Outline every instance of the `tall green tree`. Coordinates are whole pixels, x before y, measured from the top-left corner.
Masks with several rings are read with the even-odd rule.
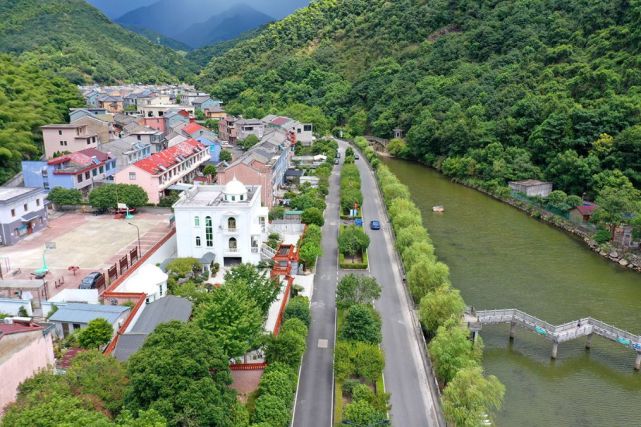
[[[505,392],[505,388],[495,376],[484,377],[481,367],[462,368],[446,388],[443,394],[443,409],[447,420],[457,426],[464,427],[475,427],[483,424],[489,415],[497,411],[501,407]]]
[[[158,326],[154,332],[148,336],[142,348],[129,359],[127,370],[130,381],[125,398],[126,408],[134,411],[154,409],[164,416],[170,426],[199,425],[210,425],[234,427],[241,411],[234,392],[230,389],[231,379],[227,357],[218,341],[210,333],[198,328],[195,324],[172,321]]]
[[[336,303],[338,308],[345,309],[357,304],[371,304],[375,300],[379,298],[381,293],[381,287],[374,277],[354,274],[348,274],[341,279],[337,287],[336,294]]]
[[[97,318],[89,322],[85,328],[81,329],[78,335],[78,340],[81,347],[88,349],[96,349],[108,343],[112,338],[114,332],[113,327],[105,318]]]
[[[262,331],[263,314],[255,301],[250,295],[247,285],[240,282],[235,282],[229,286],[225,285],[213,290],[210,300],[201,306],[196,314],[196,323],[213,336],[228,357],[238,357],[243,355],[257,343]]]

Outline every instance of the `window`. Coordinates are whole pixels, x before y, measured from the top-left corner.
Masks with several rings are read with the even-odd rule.
[[[62,135],[62,130],[60,130],[58,131],[59,135]]]
[[[129,172],[129,180],[136,180],[136,172]]]
[[[94,168],[92,171],[92,175],[95,176],[97,175],[98,171],[98,170]]]
[[[229,219],[228,217],[228,229],[231,231],[235,231],[236,227],[236,220],[234,217],[230,217]]]
[[[28,211],[28,204],[24,204],[23,207],[25,212]]]
[[[231,201],[235,201],[235,196],[232,195],[231,197]]]
[[[233,238],[233,237],[229,239],[229,252],[236,252],[237,250],[237,242],[236,238]]]
[[[196,244],[196,247],[200,247],[201,245],[201,240],[200,236],[196,236],[195,240]]]
[[[15,209],[11,209],[11,216],[14,217],[15,217],[16,211],[15,213]]]
[[[86,172],[85,173],[85,179],[90,179],[90,172],[88,171]]]
[[[310,124],[306,124],[308,125],[304,125],[304,131],[307,132],[311,132],[312,130],[312,125]]]
[[[77,175],[77,182],[80,183],[84,180],[83,179],[82,174],[78,174],[80,175]]]
[[[140,141],[141,140],[141,136],[139,135],[137,135],[137,140]]]
[[[36,206],[40,206],[40,199],[36,199]]]
[[[195,216],[194,219],[194,226],[196,227],[200,227],[200,220],[199,216]]]
[[[210,216],[207,216],[205,220],[205,224],[206,230],[205,229],[206,237],[206,246],[209,247],[213,247],[213,231],[212,220]]]
[[[102,173],[100,174],[104,173],[104,166],[100,166],[99,169],[99,173]]]
[[[60,146],[64,146],[64,141],[60,141]]]
[[[91,138],[87,138],[87,145],[90,145],[91,143]]]
[[[297,128],[297,133],[300,134],[301,132],[301,128]]]
[[[82,326],[78,323],[74,323],[73,326],[74,330],[80,329],[81,327]]]
[[[94,137],[96,136],[92,137],[92,142],[94,142],[95,144],[96,140],[96,137]]]

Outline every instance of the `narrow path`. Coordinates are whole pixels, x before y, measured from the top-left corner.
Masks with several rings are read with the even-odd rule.
[[[338,207],[339,199],[339,167],[335,167],[329,179],[330,184],[325,215],[325,224],[322,229],[322,243],[323,255],[318,259],[311,307],[312,320],[308,335],[306,352],[303,358],[292,424],[296,427],[328,427],[332,425],[333,411],[333,358],[335,335],[335,297],[338,269],[337,260]]]
[[[382,294],[376,305],[383,320],[383,346],[386,363],[384,373],[386,389],[391,395],[391,420],[393,426],[444,426],[433,377],[422,354],[423,341],[413,321],[408,297],[402,281],[401,270],[394,252],[394,243],[390,227],[372,170],[367,165],[362,158],[356,161],[361,176],[363,199],[363,214],[364,226],[371,240],[368,254],[371,273],[382,286]],[[378,219],[381,223],[381,230],[375,231],[369,229],[369,220]],[[341,143],[341,147],[347,147],[346,143]]]

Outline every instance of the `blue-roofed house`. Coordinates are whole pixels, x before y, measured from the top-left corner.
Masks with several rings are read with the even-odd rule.
[[[211,158],[210,163],[218,164],[220,160],[220,153],[222,148],[220,141],[216,140],[211,140],[203,136],[199,137],[195,139],[200,142],[204,145],[208,147],[210,152]]]
[[[106,319],[113,327],[115,334],[119,327],[124,322],[130,311],[131,308],[124,306],[76,303],[68,303],[70,304],[59,305],[57,311],[48,320],[55,324],[56,331],[59,337],[66,337],[75,331],[86,327],[89,322],[95,319],[102,318]]]

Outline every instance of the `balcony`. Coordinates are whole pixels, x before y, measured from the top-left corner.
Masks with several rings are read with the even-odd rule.
[[[237,253],[239,252],[238,247],[228,247],[226,251],[226,252],[231,253]]]
[[[252,246],[251,248],[251,252],[253,253],[257,253],[259,252],[259,248],[255,246]]]

